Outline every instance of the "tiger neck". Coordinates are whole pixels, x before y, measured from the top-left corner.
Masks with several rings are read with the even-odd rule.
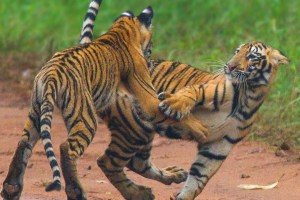
[[[267,84],[260,84],[262,85],[252,84],[254,85],[248,84],[247,88],[242,86],[243,85],[237,84],[233,84],[234,92],[231,115],[239,121],[247,124],[252,123],[256,116],[257,112],[263,103],[266,96],[269,90],[269,85]]]

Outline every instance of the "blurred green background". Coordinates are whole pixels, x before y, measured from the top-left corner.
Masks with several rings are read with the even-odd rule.
[[[139,1],[135,0],[103,0],[95,25],[95,36],[105,33],[115,18],[124,11],[129,10],[137,14],[147,6],[151,4],[155,13],[153,24],[154,40],[154,58],[169,59],[188,63],[212,71],[217,70],[231,57],[234,51],[240,44],[255,40],[263,42],[284,52],[291,60],[289,65],[281,66],[270,95],[260,110],[258,121],[249,139],[264,140],[271,144],[279,145],[285,141],[290,143],[294,146],[300,147],[300,62],[299,58],[300,50],[300,40],[299,36],[300,30],[300,0],[250,0],[246,1],[238,0],[174,0],[170,1],[152,0]],[[32,76],[54,52],[77,44],[82,24],[89,2],[88,0],[53,0],[49,1],[31,0],[1,0],[0,7],[0,37],[1,41],[0,50],[0,80],[13,80],[18,83],[22,77],[24,70],[32,70]]]

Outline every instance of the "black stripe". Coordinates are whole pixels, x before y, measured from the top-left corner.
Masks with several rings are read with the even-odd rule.
[[[227,156],[223,155],[217,155],[208,151],[200,151],[199,150],[198,155],[200,155],[209,159],[218,160],[225,160]]]
[[[181,134],[176,131],[176,129],[171,126],[169,126],[165,132],[165,136],[172,139],[182,139]]]
[[[189,173],[190,175],[199,177],[200,178],[204,178],[208,179],[208,176],[206,175],[201,174],[201,172],[196,168],[192,166]]]
[[[233,115],[233,114],[235,111],[239,103],[238,101],[239,99],[239,90],[238,85],[233,85],[234,93],[233,102],[232,100],[232,104],[231,108],[232,106],[231,113],[230,112],[229,116]]]
[[[89,11],[86,15],[84,20],[86,20],[88,18],[92,20],[93,21],[95,21],[96,17],[96,15],[94,13],[90,12]],[[92,8],[92,7],[91,6],[91,8]]]
[[[51,136],[49,132],[47,131],[42,131],[40,135],[42,139],[42,140],[47,139],[51,139]]]
[[[52,160],[50,163],[51,168],[56,167],[54,166],[58,166],[58,164],[56,160]]]
[[[253,124],[253,122],[251,122],[251,123],[243,127],[238,126],[237,128],[242,131],[247,129],[251,127]]]
[[[249,112],[248,112],[241,110],[238,111],[243,117],[244,120],[248,120],[248,119],[252,118],[252,117],[258,110],[264,101],[261,101],[254,109]]]
[[[48,149],[53,147],[51,143],[52,142],[49,142],[45,145],[44,146],[45,151]],[[48,156],[48,155],[47,154],[47,156]]]
[[[197,106],[201,106],[204,105],[205,101],[205,93],[204,84],[201,84],[199,89],[203,90],[202,91],[202,101],[197,104]]]
[[[47,151],[46,154],[47,157],[50,157],[55,156],[53,151]],[[49,148],[44,148],[47,149]]]
[[[93,38],[93,33],[90,31],[86,31],[81,35],[80,42],[83,38],[87,38],[86,37],[90,39],[91,41]]]
[[[227,135],[225,135],[224,138],[226,141],[232,144],[236,144],[241,141],[244,137],[238,138],[232,138]]]
[[[147,143],[148,145],[148,141],[144,141],[146,140],[141,136],[139,132],[135,130],[135,129],[132,125],[132,123],[130,123],[126,115],[124,114],[122,109],[119,103],[119,102],[118,100],[116,104],[117,110],[120,116],[123,123],[125,123],[126,126],[129,130],[130,128],[130,133],[133,134],[135,134],[133,135],[139,139],[135,139],[138,141],[142,144],[146,145]]]
[[[219,111],[218,102],[219,101],[218,92],[219,83],[218,83],[215,89],[214,97],[213,101],[214,107],[214,111]]]
[[[205,164],[197,162],[196,162],[191,165],[197,167],[205,168]]]
[[[222,98],[220,104],[222,105],[224,103],[226,91],[226,79],[223,86],[223,93]]]
[[[84,28],[83,27],[83,32],[91,32],[92,34],[93,30],[94,25],[92,24],[86,24]],[[90,30],[85,30],[88,28],[92,29]],[[86,48],[89,46],[87,45],[88,46],[83,46]],[[81,37],[82,37],[82,36],[81,35]]]
[[[60,175],[60,171],[57,170],[53,172],[53,177],[56,177],[54,176],[59,177],[62,175]]]
[[[98,13],[98,9],[97,9],[93,7],[89,7],[89,10],[91,10],[95,12],[97,14]],[[99,6],[100,6],[100,5],[99,4]]]
[[[154,131],[152,127],[147,126],[147,124],[140,119],[138,114],[136,113],[134,109],[132,109],[132,113],[131,113],[136,123],[143,131],[144,132],[148,133],[152,133]]]
[[[126,143],[121,142],[121,144],[118,143],[120,142],[114,141],[112,140],[110,144],[111,146],[114,145],[118,147],[122,152],[127,154],[131,154],[135,153],[138,149],[139,148],[132,148],[126,145]]]
[[[78,140],[77,138],[74,139],[68,138],[67,141],[69,143],[70,149],[71,150],[75,152],[81,156],[85,148]]]
[[[105,153],[108,157],[112,157],[117,158],[124,161],[127,161],[131,159],[131,157],[127,157],[127,158],[122,156],[116,152],[109,149],[106,149]]]
[[[87,143],[87,147],[89,145],[91,141],[89,137],[83,132],[82,131],[78,131],[73,133],[72,132],[72,136],[74,136],[82,138],[84,141],[85,139],[86,145]]]
[[[40,126],[47,125],[50,127],[51,127],[51,119],[45,118],[41,121]]]

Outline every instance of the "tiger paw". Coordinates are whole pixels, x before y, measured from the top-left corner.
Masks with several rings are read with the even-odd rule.
[[[161,182],[167,185],[169,185],[173,183],[178,183],[176,184],[183,182],[187,179],[188,173],[188,172],[183,169],[183,168],[175,166],[169,166],[169,167],[162,169],[161,173],[162,175]]]
[[[180,120],[188,116],[192,108],[195,103],[195,101],[189,97],[181,95],[180,93],[171,94],[166,92],[163,92],[159,94],[158,97],[161,102],[160,101],[159,107],[160,111],[164,113],[167,116],[171,118],[176,120]]]
[[[202,144],[206,142],[210,134],[209,129],[200,121],[191,114],[186,118],[183,119],[183,120],[175,122],[174,123],[170,125],[169,131],[172,130],[172,134],[180,136],[182,139],[194,141],[200,144]]]
[[[154,200],[155,198],[155,197],[152,192],[152,189],[151,188],[143,187],[144,186],[140,187],[140,192],[139,192],[135,195],[134,196],[132,199],[148,200]]]
[[[85,200],[87,199],[83,190],[75,181],[73,184],[69,185],[67,185],[65,190],[67,195],[67,199],[70,200]]]
[[[123,194],[122,192],[123,197],[125,197],[125,199],[140,200],[154,200],[155,198],[155,197],[152,192],[152,189],[150,188],[139,185],[137,185],[133,183],[130,187],[126,187],[126,191],[125,189]]]
[[[22,186],[21,186],[18,184],[10,184],[6,182],[3,184],[3,188],[1,192],[1,196],[2,196],[4,200],[19,200],[20,198],[20,197],[22,190]]]

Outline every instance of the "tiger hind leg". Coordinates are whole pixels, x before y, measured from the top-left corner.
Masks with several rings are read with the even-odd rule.
[[[77,172],[77,161],[84,152],[91,142],[96,132],[97,126],[96,114],[92,101],[91,96],[87,93],[83,93],[77,92],[81,95],[78,95],[78,102],[81,103],[76,103],[71,106],[67,106],[62,110],[63,116],[67,126],[68,132],[68,137],[66,141],[60,145],[61,161],[61,165],[62,171],[66,186],[65,187],[65,191],[67,195],[67,200],[85,200],[86,196],[83,188],[80,183]],[[73,115],[68,114],[73,112],[80,107],[80,112]]]
[[[137,173],[146,178],[156,180],[164,184],[169,185],[173,183],[179,183],[184,182],[187,178],[188,174],[189,173],[182,168],[177,166],[170,166],[163,169],[161,169],[157,167],[151,162],[150,157],[151,146],[139,152],[131,159],[127,166],[129,169]]]
[[[129,152],[129,151],[118,153],[118,147],[114,145],[114,142],[112,142],[106,151],[104,155],[98,158],[97,163],[111,183],[116,187],[125,199],[130,200],[153,200],[154,198],[151,188],[149,188],[136,184],[129,179],[124,172],[124,168],[128,163],[131,158],[134,154],[134,152]]]
[[[4,200],[19,200],[23,189],[23,180],[28,161],[32,153],[32,151],[36,143],[39,139],[39,135],[37,130],[34,124],[38,121],[36,116],[31,112],[25,124],[22,137],[18,144],[17,148],[14,154],[12,162],[10,164],[8,173],[3,183],[3,188],[1,192],[1,196],[2,196]]]

